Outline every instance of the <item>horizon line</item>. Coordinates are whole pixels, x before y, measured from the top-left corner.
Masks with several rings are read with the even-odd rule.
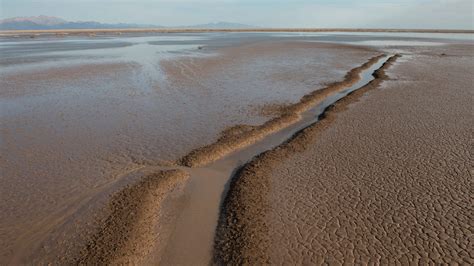
[[[118,33],[125,32],[129,33],[138,32],[175,33],[198,32],[371,32],[414,33],[463,33],[472,34],[474,33],[474,29],[437,29],[407,28],[306,28],[308,27],[300,28],[284,28],[280,27],[276,28],[271,27],[267,28],[266,27],[244,28],[199,28],[168,27],[164,28],[134,28],[112,29],[108,28],[98,29],[56,29],[34,30],[0,30],[0,34],[16,33],[17,34],[41,34],[43,33],[62,34],[99,33]]]

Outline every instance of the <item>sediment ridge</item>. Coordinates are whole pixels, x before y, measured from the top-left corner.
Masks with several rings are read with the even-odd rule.
[[[108,214],[105,219],[98,222],[98,230],[89,237],[87,243],[74,263],[85,264],[111,263],[130,264],[153,262],[159,261],[160,255],[166,245],[167,239],[170,235],[170,229],[160,221],[166,199],[176,190],[181,191],[184,187],[189,177],[189,173],[184,170],[163,170],[143,177],[142,179],[129,185],[112,195],[106,210]],[[253,126],[239,125],[224,131],[218,141],[212,144],[193,151],[179,160],[177,164],[186,167],[200,167],[219,159],[236,150],[252,144],[300,120],[301,114],[323,101],[327,97],[344,89],[354,84],[361,79],[360,74],[387,55],[383,54],[371,58],[364,64],[349,71],[342,81],[333,83],[324,88],[303,96],[299,102],[282,108],[280,116],[269,121],[260,126]],[[263,202],[264,193],[257,195],[248,194],[239,196]],[[377,78],[385,78],[384,71],[377,71],[373,75]],[[238,186],[232,185],[230,197],[235,197]],[[247,166],[237,172],[237,178],[247,172]],[[387,63],[394,61],[394,56],[386,62],[382,68],[386,67]],[[225,207],[220,217],[227,217]]]
[[[137,182],[129,185],[112,195],[109,203],[105,210],[109,215],[103,220],[98,222],[97,231],[90,236],[86,246],[80,252],[80,256],[72,263],[89,265],[108,264],[137,264],[151,262],[160,254],[163,247],[162,243],[166,243],[169,233],[162,224],[164,219],[168,219],[172,214],[163,212],[165,203],[170,196],[181,193],[189,176],[184,170],[167,170],[147,175]]]
[[[288,141],[272,150],[262,153],[238,170],[231,181],[229,190],[224,200],[216,232],[214,247],[214,263],[219,265],[236,264],[267,264],[271,262],[267,251],[270,244],[269,230],[266,223],[265,216],[268,212],[270,204],[268,194],[271,189],[270,184],[271,177],[269,174],[276,163],[296,152],[303,151],[318,135],[322,131],[328,128],[339,112],[346,110],[348,105],[356,101],[368,91],[376,88],[385,80],[389,79],[385,71],[401,56],[397,54],[391,57],[377,70],[373,73],[374,79],[363,87],[354,91],[327,108],[320,116],[318,122],[298,132]],[[294,110],[301,110],[305,104],[301,102],[312,101],[313,96],[306,96],[296,105]],[[361,72],[356,69],[348,73],[348,77],[353,73]]]
[[[250,127],[242,127],[241,130],[230,130],[224,131],[221,137],[215,142],[209,145],[194,150],[189,153],[177,161],[177,164],[188,167],[200,167],[217,160],[234,151],[252,144],[275,132],[276,132],[300,120],[301,114],[325,99],[329,95],[342,90],[357,82],[360,78],[360,73],[368,68],[387,55],[383,54],[371,58],[364,64],[351,70],[347,73],[342,81],[333,83],[322,89],[314,91],[302,97],[300,101],[294,104],[281,108],[281,115],[266,122],[260,126]]]

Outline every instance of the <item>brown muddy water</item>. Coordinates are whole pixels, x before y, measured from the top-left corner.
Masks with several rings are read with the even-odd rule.
[[[79,211],[98,202],[97,195],[104,195],[140,176],[132,174],[141,169],[168,166],[192,150],[215,142],[223,130],[238,124],[259,125],[278,114],[278,107],[297,102],[304,95],[341,79],[351,69],[362,64],[385,48],[364,45],[387,45],[398,40],[415,45],[450,43],[454,41],[445,36],[429,35],[420,40],[420,36],[396,36],[329,34],[212,33],[208,34],[171,34],[57,38],[43,37],[32,39],[1,37],[0,48],[1,167],[0,236],[0,261],[10,264],[38,261],[54,261],[57,245],[61,245],[65,235],[78,233],[66,226],[86,217],[77,217]],[[203,168],[193,169],[188,189],[188,202],[180,216],[171,241],[165,250],[164,262],[194,262],[205,263],[209,261],[219,204],[225,184],[235,168],[262,150],[275,146],[294,132],[284,130],[249,148]],[[186,258],[184,250],[200,248]],[[318,109],[308,115],[314,120]],[[197,230],[195,224],[202,224],[203,230]]]

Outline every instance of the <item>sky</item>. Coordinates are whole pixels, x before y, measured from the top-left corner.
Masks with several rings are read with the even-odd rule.
[[[473,29],[474,0],[362,0],[356,1],[340,0],[193,0],[0,0],[0,18],[5,18],[21,16],[35,16],[39,15],[56,16],[72,21],[97,21],[105,23],[129,23],[150,24],[168,26],[190,25],[221,21],[240,23],[264,27],[297,27],[330,28],[340,27],[349,28],[406,28],[445,29]]]

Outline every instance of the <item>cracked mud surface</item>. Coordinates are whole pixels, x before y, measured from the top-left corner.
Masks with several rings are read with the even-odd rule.
[[[215,258],[220,263],[283,264],[348,263],[406,263],[410,262],[461,263],[474,264],[472,244],[474,212],[472,195],[474,191],[472,183],[472,127],[474,119],[472,110],[473,88],[473,46],[444,46],[421,51],[411,50],[414,54],[403,58],[387,71],[390,80],[365,95],[356,93],[337,103],[322,121],[305,130],[289,142],[256,158],[237,174],[224,207],[224,214],[229,206],[235,209],[223,217],[218,229]]]

